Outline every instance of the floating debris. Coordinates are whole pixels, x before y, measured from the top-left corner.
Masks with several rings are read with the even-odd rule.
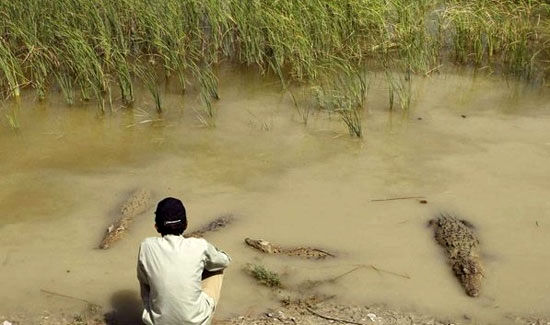
[[[306,310],[310,312],[312,314],[323,319],[327,320],[332,323],[333,322],[334,322],[359,325],[366,325],[366,323],[358,322],[351,320],[349,320],[338,318],[333,317],[321,314],[317,312],[310,307],[305,306]],[[371,321],[373,321],[374,322],[375,321],[371,319]]]
[[[378,272],[379,273],[383,273],[392,275],[400,277],[406,279],[411,279],[411,278],[408,274],[404,273],[399,273],[383,269],[371,264],[370,267],[372,269]]]
[[[474,231],[471,223],[446,214],[439,214],[441,215],[429,221],[429,225],[433,227],[435,232],[435,239],[445,250],[454,273],[459,280],[468,295],[472,297],[478,297],[481,286],[481,280],[483,276],[483,270],[479,258],[479,241]]]
[[[359,264],[361,265],[356,265],[351,269],[341,274],[324,279],[316,280],[307,280],[299,285],[300,289],[304,290],[308,290],[329,283],[335,283],[340,279],[358,270],[370,268],[381,274],[383,273],[388,274],[406,279],[412,279],[409,275],[395,272],[383,269],[371,264],[370,265],[364,264]]]
[[[222,228],[224,228],[228,225],[233,222],[234,218],[232,214],[226,214],[228,215],[223,215],[215,219],[197,230],[192,232],[188,234],[184,234],[185,238],[192,237],[199,238],[203,236],[206,232],[212,232],[217,231]]]
[[[101,311],[102,307],[99,305],[91,302],[85,299],[65,294],[63,294],[43,289],[40,289],[41,292],[50,295],[68,299],[79,301],[85,303],[86,305],[87,310],[94,313]]]
[[[326,279],[314,280],[309,280],[309,279],[305,281],[299,285],[300,290],[309,290],[324,284],[329,283],[334,283],[338,280],[362,268],[366,267],[366,265],[358,265],[354,267],[354,268],[343,273]]]
[[[106,249],[110,248],[112,244],[120,239],[127,232],[128,228],[134,217],[146,211],[150,204],[151,200],[151,194],[148,190],[140,189],[133,193],[127,201],[121,206],[121,217],[115,222],[108,227],[106,234],[99,246],[100,249]]]
[[[371,202],[378,202],[391,201],[399,200],[418,199],[425,199],[425,197],[423,196],[406,196],[404,197],[397,197],[387,198],[375,199],[371,199]]]
[[[320,249],[307,247],[288,248],[284,248],[280,246],[261,239],[256,239],[246,238],[245,243],[249,246],[254,248],[264,253],[271,254],[277,254],[281,255],[294,256],[311,259],[323,259],[329,257],[335,257],[335,255],[326,251]]]

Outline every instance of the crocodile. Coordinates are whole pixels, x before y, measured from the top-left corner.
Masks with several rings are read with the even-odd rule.
[[[257,239],[245,238],[245,243],[249,246],[254,248],[264,253],[271,254],[277,254],[281,255],[294,256],[311,259],[323,259],[329,257],[335,257],[335,255],[326,251],[320,249],[307,247],[297,247],[289,248],[283,247],[261,239]]]
[[[434,230],[435,239],[440,246],[445,250],[451,268],[465,290],[466,294],[472,297],[478,297],[481,287],[481,281],[484,276],[484,273],[479,256],[479,240],[474,230],[474,226],[469,222],[448,214],[442,213],[438,216],[430,220],[429,224]]]
[[[127,231],[131,222],[133,221],[134,217],[144,212],[149,208],[151,201],[151,195],[150,191],[143,189],[138,189],[130,195],[130,197],[123,204],[120,210],[120,217],[108,227],[105,235],[99,246],[100,249],[107,249],[111,247],[113,243],[122,238]]]
[[[182,235],[187,238],[192,237],[198,238],[203,237],[206,232],[211,232],[216,231],[222,228],[224,228],[228,225],[233,222],[234,218],[232,214],[223,215],[218,217],[212,221],[206,224],[200,228],[190,233]]]

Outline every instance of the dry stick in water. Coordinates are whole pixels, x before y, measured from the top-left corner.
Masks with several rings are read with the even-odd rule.
[[[316,248],[313,248],[313,250],[321,253],[331,257],[335,257],[337,256],[333,254],[324,250]]]
[[[51,295],[65,298],[79,301],[84,302],[90,305],[97,305],[85,299],[68,295],[55,292],[43,289],[40,289],[41,292]]]
[[[423,199],[426,197],[422,196],[411,196],[407,197],[398,197],[394,198],[376,199],[372,199],[371,202],[388,201],[398,200],[415,199]]]
[[[102,249],[108,249],[112,244],[120,239],[128,229],[129,225],[133,220],[134,217],[144,212],[148,208],[150,201],[151,193],[143,188],[134,192],[126,202],[122,205],[121,210],[122,216],[114,223],[109,226],[104,238],[99,246]]]
[[[443,65],[441,64],[437,66],[424,73],[424,77],[425,75],[426,77],[430,75],[431,73],[435,71],[439,71],[439,70]]]
[[[412,279],[411,278],[410,276],[406,274],[402,274],[391,271],[386,270],[382,269],[379,268],[371,264],[370,267],[375,270],[375,271],[389,274],[397,276],[408,279]]]
[[[412,279],[411,278],[410,276],[406,274],[402,274],[387,270],[382,269],[377,267],[376,266],[371,264],[370,265],[360,264],[362,265],[358,265],[354,268],[344,273],[332,278],[331,281],[334,281],[347,275],[354,272],[359,269],[369,267],[375,270],[375,271],[389,274],[397,276],[408,279]]]
[[[352,269],[336,276],[327,279],[321,280],[310,281],[310,280],[306,281],[307,288],[312,288],[316,287],[325,283],[333,283],[342,278],[352,273],[361,268],[367,267],[364,265],[359,265],[357,266],[356,266]]]
[[[334,277],[331,279],[329,280],[331,281],[335,281],[341,278],[354,272],[359,269],[364,267],[364,265],[360,265],[344,273]]]
[[[361,264],[362,265],[357,265],[352,269],[341,274],[325,280],[310,281],[308,285],[310,289],[311,288],[318,286],[324,283],[330,282],[334,282],[362,268],[370,267],[380,273],[386,273],[408,279],[410,279],[410,276],[405,274],[401,274],[394,272],[381,269],[373,265],[369,265]]]
[[[306,307],[307,310],[314,315],[319,317],[330,321],[334,321],[343,323],[361,325],[366,325],[366,323],[356,322],[354,321],[341,319],[327,316],[316,312],[312,309],[310,307]]]

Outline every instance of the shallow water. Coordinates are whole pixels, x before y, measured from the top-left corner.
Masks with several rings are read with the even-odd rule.
[[[231,254],[233,263],[226,275],[218,317],[263,310],[266,305],[275,303],[268,289],[258,288],[241,269],[246,262],[262,263],[283,274],[282,280],[292,287],[307,279],[325,279],[345,273],[358,265],[367,265],[331,283],[318,287],[315,292],[334,294],[342,301],[359,304],[382,303],[409,310],[431,313],[442,318],[467,316],[480,323],[507,323],[509,315],[550,315],[550,235],[550,95],[503,81],[450,74],[414,80],[415,101],[408,117],[387,111],[386,89],[377,77],[372,78],[364,124],[365,140],[351,139],[339,119],[315,112],[304,127],[288,96],[280,92],[276,82],[229,70],[222,73],[216,128],[205,128],[196,117],[197,102],[191,94],[183,100],[168,86],[165,101],[166,111],[159,119],[148,96],[139,99],[133,111],[115,107],[113,113],[99,115],[92,104],[68,107],[55,95],[45,103],[34,103],[33,94],[27,94],[18,112],[21,129],[16,135],[3,119],[0,129],[0,211],[0,290],[2,294],[0,316],[17,312],[40,313],[44,310],[74,312],[83,306],[78,300],[45,294],[44,289],[102,304],[108,310],[115,294],[138,288],[135,276],[136,250],[141,239],[154,235],[152,212],[137,217],[127,237],[105,252],[95,249],[125,198],[135,187],[152,189],[155,201],[169,195],[182,198],[188,207],[190,230],[221,214],[234,213],[238,220],[225,230],[207,235],[208,239]],[[454,211],[478,227],[486,275],[480,298],[467,298],[448,266],[426,223],[437,211]],[[312,245],[338,253],[338,259],[316,262],[260,255],[243,244],[244,237],[260,238],[287,245]],[[407,196],[425,196],[429,204],[420,204],[416,199],[375,202],[371,200]]]

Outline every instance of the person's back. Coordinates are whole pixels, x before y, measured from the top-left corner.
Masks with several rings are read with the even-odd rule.
[[[156,213],[156,226],[163,237],[146,238],[140,246],[138,261],[138,274],[144,306],[143,320],[147,325],[206,324],[210,323],[214,309],[218,299],[221,288],[222,276],[221,272],[231,261],[228,255],[218,250],[204,239],[190,238],[185,238],[181,235],[187,226],[185,211],[180,201],[172,198],[167,198],[159,203]],[[205,270],[219,273],[201,282]]]

